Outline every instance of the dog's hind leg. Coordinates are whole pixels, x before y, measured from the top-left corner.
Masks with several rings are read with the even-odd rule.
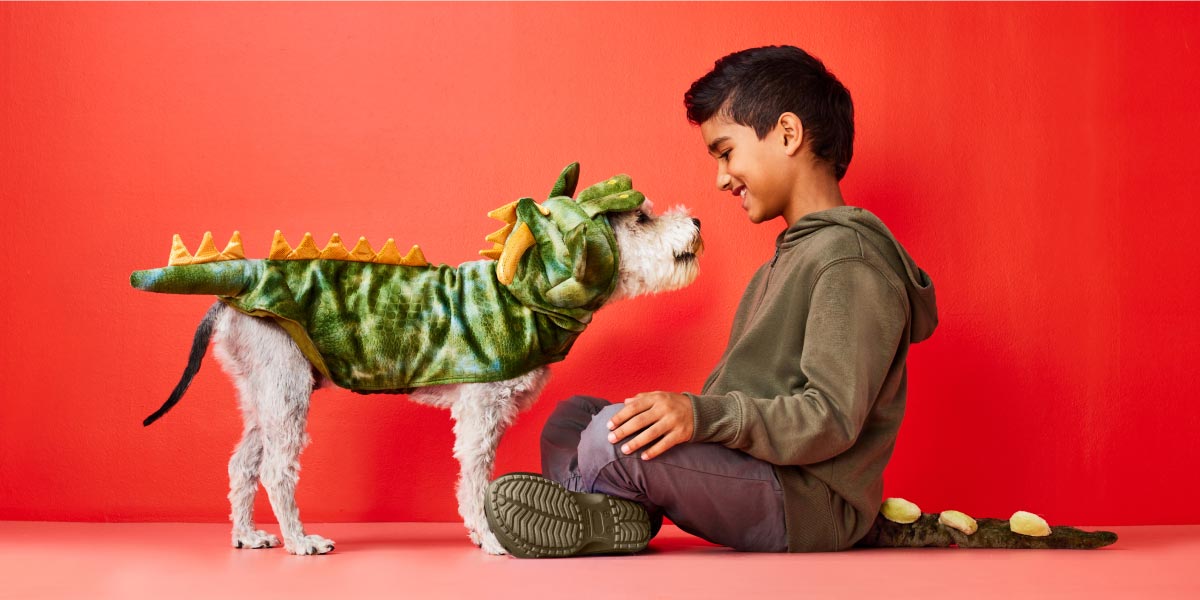
[[[228,497],[231,505],[232,545],[237,548],[270,548],[280,545],[279,539],[265,531],[255,529],[253,511],[263,454],[262,431],[258,423],[254,383],[248,375],[250,368],[249,353],[254,351],[253,339],[262,325],[229,308],[217,320],[214,353],[222,367],[232,378],[238,391],[239,403],[244,423],[243,435],[229,462],[230,491]]]
[[[305,535],[294,496],[300,466],[297,458],[310,439],[305,429],[313,380],[311,366],[283,329],[269,321],[226,310],[227,322],[220,323],[218,346],[225,370],[234,377],[239,391],[245,423],[243,438],[230,462],[232,521],[235,547],[241,534],[243,546],[250,542],[279,542],[274,537],[254,530],[251,518],[257,481],[261,480],[280,526],[285,548],[293,554],[322,554],[333,550],[334,542],[318,535]]]
[[[278,537],[261,530],[256,530],[253,520],[254,501],[259,483],[259,474],[263,456],[262,433],[253,414],[247,412],[244,400],[243,411],[245,418],[245,426],[242,437],[229,463],[230,489],[228,497],[231,503],[232,543],[236,548],[270,548],[280,545]]]
[[[490,554],[505,554],[503,548],[488,527],[484,510],[485,493],[493,470],[496,450],[502,434],[520,412],[531,406],[543,389],[549,374],[548,368],[542,367],[519,377],[505,381],[462,385],[458,398],[451,408],[455,435],[454,456],[460,462],[461,470],[456,492],[460,512],[472,541]]]

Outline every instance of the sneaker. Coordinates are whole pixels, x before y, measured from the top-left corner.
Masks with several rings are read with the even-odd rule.
[[[651,529],[648,514],[642,505],[636,502],[600,493],[571,492],[557,482],[537,474],[517,472],[504,475],[491,482],[486,493],[485,513],[492,531],[505,549],[514,556],[524,558],[559,557],[636,552],[645,548],[649,542]]]

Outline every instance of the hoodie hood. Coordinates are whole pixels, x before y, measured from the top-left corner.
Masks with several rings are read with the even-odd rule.
[[[861,207],[845,205],[810,213],[779,234],[776,244],[781,249],[795,245],[814,232],[831,225],[840,225],[853,228],[869,241],[879,253],[886,257],[890,266],[905,283],[911,311],[910,343],[918,343],[929,338],[936,328],[938,321],[934,286],[929,274],[919,267],[911,256],[876,215]]]

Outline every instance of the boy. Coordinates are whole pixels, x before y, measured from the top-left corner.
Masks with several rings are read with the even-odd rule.
[[[600,399],[577,396],[560,403],[545,425],[542,437],[542,474],[508,474],[490,484],[486,504],[490,527],[510,554],[523,557],[560,556],[638,551],[646,546],[666,515],[682,529],[712,542],[747,551],[832,551],[850,548],[869,531],[882,502],[882,475],[893,449],[905,407],[907,347],[930,337],[937,324],[934,284],[872,212],[844,204],[839,185],[852,156],[853,112],[850,94],[818,59],[792,46],[770,46],[733,53],[717,61],[713,70],[692,84],[684,98],[689,122],[698,125],[710,155],[717,159],[717,188],[733,193],[754,224],[784,218],[788,227],[778,235],[774,256],[754,274],[739,304],[725,352],[699,393],[648,392],[614,405]]]

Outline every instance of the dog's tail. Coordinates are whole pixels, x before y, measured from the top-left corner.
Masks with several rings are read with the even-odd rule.
[[[212,336],[213,324],[220,312],[224,307],[224,303],[218,300],[209,309],[201,321],[195,333],[187,365],[181,379],[165,403],[156,411],[142,421],[144,426],[148,426],[169,411],[182,397],[190,385],[191,381],[199,370]]]

